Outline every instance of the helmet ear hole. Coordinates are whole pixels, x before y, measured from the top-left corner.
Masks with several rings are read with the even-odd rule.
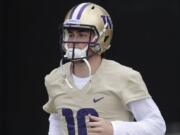
[[[110,36],[105,36],[104,41],[105,43],[109,37]]]
[[[96,7],[92,6],[91,9],[94,9]]]

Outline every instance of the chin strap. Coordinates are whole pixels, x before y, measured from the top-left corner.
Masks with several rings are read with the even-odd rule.
[[[89,75],[91,81],[91,74],[92,72],[91,67],[87,59],[84,58],[83,60],[86,64],[88,68],[89,72]]]
[[[62,74],[67,85],[71,88],[73,88],[73,87],[69,81],[67,77],[67,74],[65,69],[64,68],[63,61],[63,57],[60,62],[60,67],[62,67],[62,71],[61,74]],[[91,67],[87,59],[83,58],[85,59],[82,59],[85,63],[87,65],[89,72],[89,76],[91,82],[91,74],[92,72]]]

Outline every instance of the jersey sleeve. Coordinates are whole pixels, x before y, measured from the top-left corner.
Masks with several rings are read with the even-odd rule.
[[[48,113],[54,113],[56,112],[56,108],[54,104],[54,98],[57,92],[57,82],[59,78],[57,77],[60,76],[59,73],[59,69],[57,68],[58,69],[54,69],[53,72],[52,70],[50,74],[46,75],[44,81],[45,79],[45,85],[47,92],[48,96],[48,100],[43,106],[43,110]]]
[[[43,105],[43,110],[48,113],[52,113],[56,112],[56,110],[54,104],[53,98],[48,97],[50,98],[49,99],[47,103]]]
[[[126,74],[128,74],[126,78],[125,85],[122,91],[121,92],[122,99],[125,105],[126,105],[130,102],[146,98],[150,97],[150,95],[147,88],[145,83],[142,78],[141,74],[139,72],[132,69]]]

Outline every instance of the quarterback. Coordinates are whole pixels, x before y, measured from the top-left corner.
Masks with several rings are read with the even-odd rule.
[[[49,135],[164,135],[166,130],[166,125],[159,109],[149,93],[140,73],[131,68],[114,61],[103,58],[102,54],[106,52],[110,47],[113,31],[113,24],[110,16],[105,9],[98,5],[93,3],[82,3],[73,7],[67,14],[63,23],[62,29],[61,44],[63,52],[63,56],[60,63],[60,66],[51,71],[48,75],[45,76],[45,84],[49,99],[43,108],[46,112],[50,114],[49,119]]]

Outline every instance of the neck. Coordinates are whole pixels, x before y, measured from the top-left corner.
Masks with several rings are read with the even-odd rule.
[[[88,77],[89,75],[89,70],[87,64],[83,61],[76,61],[78,62],[73,62],[72,69],[73,74],[74,74],[79,77]],[[95,55],[91,57],[88,59],[88,61],[91,67],[91,71],[92,73],[90,74],[94,74],[98,68],[101,63],[101,59],[102,59],[100,55]]]

